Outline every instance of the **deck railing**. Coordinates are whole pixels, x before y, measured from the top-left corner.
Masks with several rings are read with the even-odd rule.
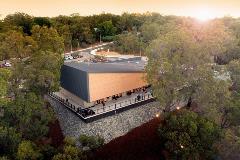
[[[76,106],[72,104],[68,101],[52,92],[48,94],[50,95],[49,96],[60,102],[62,104],[69,109],[74,112],[83,119],[86,120],[100,115],[105,114],[109,112],[116,111],[123,108],[146,101],[154,98],[151,91],[144,93],[140,93],[134,96],[129,99],[124,100],[110,105],[98,105],[91,107],[85,108],[80,106]]]

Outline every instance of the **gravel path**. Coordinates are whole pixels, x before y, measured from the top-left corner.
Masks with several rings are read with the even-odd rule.
[[[56,112],[64,135],[67,136],[75,137],[77,138],[80,134],[93,135],[95,136],[98,135],[104,138],[106,143],[107,142],[108,142],[115,138],[123,135],[130,131],[132,129],[139,126],[155,117],[156,113],[160,111],[158,107],[160,103],[156,102],[152,102],[145,105],[122,112],[115,115],[103,118],[90,123],[85,123],[77,116],[66,108],[60,103],[49,97],[47,97],[48,101],[51,103],[54,108],[55,112]]]

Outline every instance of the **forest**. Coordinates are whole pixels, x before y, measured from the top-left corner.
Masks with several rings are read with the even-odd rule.
[[[147,56],[149,60],[145,70],[147,74],[146,79],[152,86],[154,95],[160,104],[159,108],[164,110],[161,122],[157,131],[163,143],[163,147],[170,155],[171,159],[240,159],[240,22],[240,18],[224,17],[202,22],[189,17],[165,16],[158,13],[147,12],[143,14],[133,13],[124,13],[120,15],[105,13],[99,15],[85,16],[74,14],[69,16],[45,17],[36,17],[23,13],[16,13],[8,15],[0,21],[0,61],[10,61],[12,66],[8,68],[0,68],[0,160],[16,159],[23,160],[36,160],[40,159],[67,160],[91,159],[96,151],[104,144],[104,139],[98,136],[94,137],[82,135],[77,139],[66,136],[61,145],[55,146],[48,135],[49,131],[49,125],[57,119],[53,111],[50,104],[44,98],[49,92],[58,91],[60,86],[60,70],[63,63],[63,54],[72,50],[76,50],[100,43],[113,41],[114,45],[110,49],[123,54],[130,54]],[[172,112],[172,105],[183,100],[188,103],[181,111]]]

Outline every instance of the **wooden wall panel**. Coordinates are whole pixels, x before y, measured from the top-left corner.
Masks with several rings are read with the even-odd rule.
[[[89,88],[90,102],[98,100],[104,98],[121,93],[147,85],[147,83],[144,79],[145,73],[89,73]]]

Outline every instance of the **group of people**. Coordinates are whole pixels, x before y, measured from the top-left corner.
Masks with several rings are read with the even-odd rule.
[[[89,115],[93,115],[96,113],[94,111],[88,108],[82,109],[78,108],[77,111],[79,113],[84,117],[91,116]]]
[[[84,109],[80,109],[78,112],[82,114],[84,116],[92,115],[96,113],[90,108],[96,107],[95,106],[95,105],[102,104],[103,108],[103,110],[106,105],[107,100],[110,98],[112,98],[112,100],[116,100],[122,97],[122,94],[118,94],[116,95],[111,96],[113,97],[108,97],[105,99],[98,100],[97,99],[96,104],[91,107]],[[144,93],[147,93],[147,88],[149,87],[145,87],[141,88],[135,89],[131,91],[126,92],[128,93],[125,93],[129,96],[133,93],[139,92],[140,91]],[[139,93],[135,99],[135,101],[141,101],[142,98],[143,100],[144,94],[141,94]],[[150,90],[151,94],[153,93]]]
[[[121,97],[122,97],[122,94],[118,94],[120,95],[114,95],[112,96],[112,100],[116,100]]]
[[[81,109],[83,108],[77,108],[76,111],[77,109],[77,113],[79,113],[84,117],[91,115],[94,115],[96,113],[91,109],[87,108]],[[68,99],[64,100],[67,101],[65,102],[70,104]],[[75,110],[75,107],[74,108]]]
[[[96,104],[103,104],[101,105],[105,106],[105,102],[107,101],[104,100],[98,100],[97,99]],[[94,107],[93,105],[92,107]]]

